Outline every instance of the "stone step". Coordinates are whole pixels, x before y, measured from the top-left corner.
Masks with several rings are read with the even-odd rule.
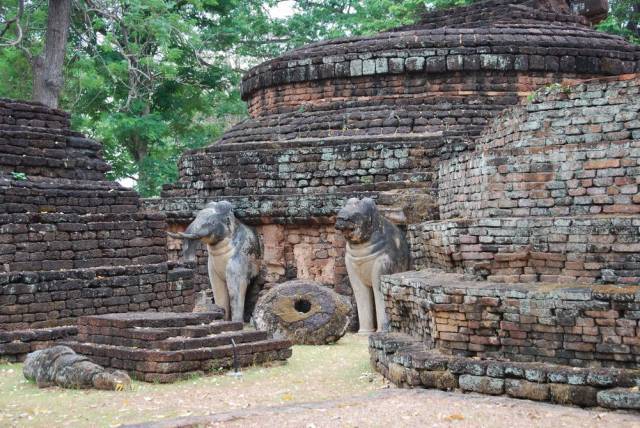
[[[214,312],[183,313],[171,312],[141,312],[119,313],[79,317],[78,322],[78,326],[85,325],[93,327],[112,327],[120,329],[138,327],[182,327],[209,323],[215,320],[221,320],[225,313],[221,310]]]
[[[79,340],[86,341],[93,341],[88,338],[94,336],[113,337],[119,340],[124,339],[130,339],[140,341],[159,341],[178,336],[192,338],[199,337],[203,337],[224,332],[242,330],[243,326],[243,322],[223,321],[214,321],[208,324],[194,325],[189,325],[181,327],[143,327],[123,328],[83,325],[78,325]]]
[[[159,340],[139,339],[114,335],[87,334],[83,333],[78,335],[77,340],[81,342],[88,343],[147,349],[164,350],[168,351],[186,349],[206,348],[232,344],[232,339],[237,343],[241,343],[267,339],[267,333],[263,331],[238,331],[235,325],[231,325],[231,327],[237,330],[225,331],[220,331],[206,336],[194,338],[179,335],[179,329],[174,330],[173,335]]]
[[[202,348],[209,348],[228,345],[231,345],[233,340],[236,344],[260,341],[268,339],[268,333],[264,331],[240,331],[238,332],[229,332],[198,338],[189,338],[175,337],[159,343],[156,349],[167,350],[193,349]]]
[[[283,361],[291,356],[291,341],[271,339],[266,331],[243,330],[243,322],[222,321],[224,310],[219,309],[208,312],[180,313],[145,312],[112,314],[80,317],[78,327],[79,333],[77,338],[63,343],[98,364],[108,368],[126,370],[132,376],[143,381],[172,382],[196,374],[224,370],[232,367],[259,364],[271,361]]]
[[[556,364],[483,359],[445,354],[436,349],[430,349],[419,339],[400,333],[374,333],[369,338],[369,351],[373,367],[397,386],[421,387],[448,390],[459,389],[466,392],[473,392],[491,395],[506,395],[517,398],[590,407],[598,405],[610,408],[640,409],[640,395],[634,386],[640,381],[640,370],[606,367],[608,368],[576,367]]]
[[[90,343],[84,343],[73,341],[66,341],[61,343],[72,348],[78,353],[88,356],[93,362],[107,367],[146,372],[169,373],[197,370],[200,366],[205,367],[209,361],[224,358],[233,357],[234,351],[232,345],[172,351],[146,349]],[[263,352],[284,350],[291,348],[291,342],[287,340],[273,339],[268,339],[238,344],[235,348],[237,356],[248,355]],[[212,365],[210,370],[217,370]]]
[[[188,379],[194,375],[202,375],[208,372],[222,370],[228,370],[235,367],[234,362],[232,357],[227,357],[209,361],[207,365],[201,365],[199,369],[191,371],[170,373],[142,372],[134,370],[128,370],[129,374],[134,378],[145,382],[164,383],[168,383]],[[238,355],[236,362],[238,367],[245,367],[277,362],[282,362],[291,357],[292,353],[291,348],[285,348],[278,350],[267,351]]]
[[[235,331],[243,329],[243,323],[240,321],[222,321],[218,322],[215,322],[208,325],[194,326],[188,326],[180,329],[180,334],[181,336],[197,338],[198,337],[202,337],[227,331]]]

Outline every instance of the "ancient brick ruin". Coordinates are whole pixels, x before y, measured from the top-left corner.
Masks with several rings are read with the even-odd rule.
[[[224,312],[189,313],[194,307],[193,266],[167,261],[167,226],[164,214],[143,210],[137,193],[105,179],[104,173],[110,169],[101,158],[101,145],[69,129],[69,115],[34,104],[0,100],[0,359],[22,360],[28,352],[57,344],[65,344],[105,367],[125,370],[139,380],[169,382],[197,373],[288,358],[291,354],[290,341],[269,339],[265,331],[242,331],[242,323],[219,321]]]
[[[257,227],[265,245],[264,283],[296,277],[324,282],[344,294],[351,294],[344,269],[344,240],[333,228],[336,213],[348,197],[371,196],[390,219],[407,230],[414,269],[439,269],[386,277],[383,286],[392,332],[371,336],[373,366],[397,384],[467,390],[583,405],[617,406],[628,391],[612,389],[634,385],[636,377],[638,304],[634,286],[640,283],[639,121],[638,115],[640,48],[590,27],[607,13],[603,1],[575,2],[559,0],[496,0],[423,16],[419,23],[376,35],[319,42],[296,50],[251,69],[241,87],[252,117],[229,130],[216,145],[188,152],[180,160],[180,181],[166,187],[160,200],[147,202],[167,214],[172,229],[180,230],[207,201],[226,199],[235,204],[237,216]],[[199,261],[198,275],[203,276],[205,264]]]
[[[149,207],[166,213],[172,230],[181,230],[209,200],[231,200],[240,219],[257,227],[266,249],[261,283],[275,283],[294,278],[311,279],[330,285],[343,294],[351,294],[344,265],[344,240],[333,228],[335,213],[349,196],[370,196],[400,226],[465,215],[460,208],[466,190],[458,190],[455,176],[443,177],[443,161],[452,169],[465,168],[464,156],[472,156],[476,136],[504,109],[517,104],[535,89],[554,83],[565,85],[587,78],[637,72],[638,49],[620,38],[590,29],[590,21],[602,17],[598,4],[570,5],[562,1],[525,0],[521,1],[485,1],[465,8],[425,15],[418,24],[367,37],[354,37],[316,43],[297,49],[251,69],[243,79],[242,94],[249,106],[250,118],[228,130],[217,144],[187,152],[181,157],[179,182],[165,187],[161,199],[145,201]],[[448,265],[448,246],[420,248],[416,241],[428,239],[419,227],[444,228],[444,223],[432,226],[410,226],[418,266],[425,266],[426,251],[443,255],[443,265]],[[555,196],[548,195],[529,210],[534,214],[564,213],[548,205]],[[200,253],[195,281],[198,287],[206,286],[206,254]],[[489,189],[495,201],[474,214],[476,218],[499,206],[497,192]],[[179,243],[170,241],[170,257],[178,259]],[[590,10],[584,16],[572,13],[568,6]],[[473,199],[465,203],[466,210],[475,210]],[[545,169],[529,179],[544,179]],[[512,197],[510,208],[517,208],[518,201]],[[527,154],[522,154],[519,161],[527,163]],[[434,231],[434,240],[445,238]],[[516,215],[525,216],[525,210],[519,210]],[[512,179],[520,172],[514,168]]]
[[[622,77],[590,80],[582,84],[554,89],[547,95],[538,94],[524,105],[504,112],[480,137],[474,150],[466,152],[440,163],[438,199],[441,221],[410,225],[414,262],[417,267],[435,267],[469,273],[499,282],[555,282],[589,284],[598,282],[639,284],[640,266],[638,262],[640,197],[638,186],[640,152],[637,147],[640,136],[638,113],[640,81],[636,74]]]
[[[544,56],[545,65],[555,63],[551,52],[559,52],[558,68],[590,63],[591,78],[581,81],[559,81],[520,99],[519,105],[507,108],[491,121],[466,147],[439,161],[436,172],[438,217],[407,226],[414,268],[423,270],[384,277],[382,288],[392,332],[370,336],[372,365],[398,385],[469,391],[569,404],[638,409],[640,397],[632,387],[640,381],[638,336],[640,267],[640,115],[640,75],[631,73],[639,70],[640,48],[619,41],[617,66],[610,68],[611,59],[594,57],[600,53],[612,54],[613,48],[600,48],[598,35],[583,24],[578,16],[540,14],[532,1],[505,9],[524,13],[524,21],[505,14],[482,13],[484,7],[502,3],[484,2],[446,15],[436,15],[423,21],[428,28],[434,20],[464,41],[466,26],[471,26],[475,35],[504,31],[528,33],[529,73],[535,56]],[[581,46],[580,37],[589,37],[591,42]],[[570,35],[564,32],[582,31],[583,36]],[[515,70],[519,55],[512,59]],[[623,75],[595,78],[604,74]]]
[[[134,311],[186,311],[193,307],[192,269],[167,261],[165,215],[142,210],[138,194],[106,179],[104,174],[109,168],[101,157],[99,144],[69,129],[69,115],[59,110],[51,110],[37,104],[0,100],[0,354],[2,358],[21,359],[30,351],[47,346],[56,341],[76,334],[75,322],[79,316]]]
[[[384,278],[383,288],[393,333],[376,335],[370,341],[373,364],[396,383],[497,394],[565,404],[619,408],[638,408],[638,397],[632,388],[640,381],[640,348],[638,324],[640,317],[640,216],[638,184],[640,177],[640,74],[608,78],[601,78],[539,94],[521,106],[506,110],[482,133],[474,150],[441,162],[439,199],[442,219],[409,226],[415,266],[428,269]]]
[[[591,28],[607,12],[602,0],[488,0],[457,9],[426,14],[416,24],[372,36],[331,40],[304,46],[251,69],[243,79],[242,94],[249,106],[250,118],[232,127],[219,141],[206,148],[186,152],[179,161],[180,179],[164,188],[161,198],[139,201],[136,194],[104,180],[105,167],[96,144],[68,130],[68,116],[33,105],[0,102],[0,181],[0,305],[2,354],[15,356],[77,332],[72,325],[81,315],[79,338],[65,342],[111,367],[127,369],[142,379],[168,381],[217,364],[229,367],[236,337],[244,363],[289,357],[289,342],[268,341],[262,332],[236,332],[240,325],[198,315],[171,314],[157,321],[149,314],[107,314],[154,309],[178,312],[191,309],[194,290],[209,289],[205,249],[199,250],[195,273],[179,264],[181,242],[164,233],[183,231],[198,211],[211,201],[230,200],[239,219],[256,228],[264,249],[258,287],[296,279],[316,281],[352,297],[344,261],[345,241],[335,228],[336,214],[349,197],[372,197],[383,214],[406,231],[414,271],[385,276],[382,285],[390,331],[370,336],[371,361],[375,369],[398,385],[462,390],[584,406],[640,408],[640,394],[631,388],[640,382],[640,292],[640,95],[640,47]]]
[[[78,334],[76,340],[60,342],[89,357],[94,362],[105,367],[124,370],[138,380],[166,383],[188,378],[194,375],[276,361],[283,361],[291,356],[291,341],[269,338],[265,331],[243,331],[243,322],[222,321],[223,310],[212,312],[174,313],[141,312],[86,316],[78,319]]]

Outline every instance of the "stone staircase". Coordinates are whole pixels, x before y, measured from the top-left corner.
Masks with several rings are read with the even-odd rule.
[[[290,341],[271,339],[265,331],[243,330],[243,322],[223,321],[223,311],[192,313],[169,313],[138,312],[79,317],[78,322],[78,335],[76,340],[63,343],[103,366],[127,371],[131,376],[142,381],[166,383],[187,378],[191,375],[277,361],[283,361],[291,356],[291,345]]]

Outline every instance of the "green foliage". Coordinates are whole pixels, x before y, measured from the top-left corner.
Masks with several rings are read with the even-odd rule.
[[[597,26],[599,30],[622,36],[626,38],[631,42],[636,44],[640,44],[640,1],[636,0],[609,0],[610,10],[608,17]]]
[[[275,27],[279,33],[290,35],[285,44],[287,48],[295,47],[318,40],[347,36],[366,35],[396,27],[415,23],[419,16],[428,10],[465,5],[475,0],[434,0],[430,1],[418,0],[364,0],[360,1],[334,0],[315,1],[311,0],[296,0],[295,5],[295,14]]]
[[[25,173],[19,172],[11,172],[11,176],[14,180],[21,181],[25,181],[27,180],[27,176]]]
[[[295,0],[293,14],[286,18],[273,18],[269,12],[280,0],[75,0],[65,68],[65,84],[60,107],[72,112],[73,127],[104,143],[105,157],[113,169],[108,176],[113,179],[132,178],[137,181],[137,189],[145,196],[157,195],[163,184],[177,179],[177,160],[184,150],[212,144],[228,125],[244,117],[246,110],[238,91],[241,76],[250,67],[287,50],[322,39],[370,34],[394,27],[411,24],[426,10],[470,4],[475,0]],[[28,100],[31,92],[31,66],[29,58],[42,50],[48,0],[26,1],[22,25],[24,36],[19,46],[0,48],[0,96]],[[638,0],[610,0],[612,14],[598,26],[604,31],[622,35],[635,42],[640,42],[640,6]],[[5,22],[17,13],[17,1],[0,1],[0,22]],[[0,38],[0,44],[9,41],[18,34],[13,29]]]

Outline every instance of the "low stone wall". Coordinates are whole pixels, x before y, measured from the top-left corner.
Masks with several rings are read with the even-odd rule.
[[[8,331],[0,330],[0,362],[4,360],[12,362],[23,361],[27,354],[34,351],[48,348],[63,340],[67,340],[77,335],[78,331],[77,326],[61,326],[48,328]]]
[[[402,138],[339,139],[322,141],[269,144],[243,144],[215,145],[203,150],[186,152],[179,161],[180,179],[163,191],[163,197],[199,196],[204,197],[293,194],[320,194],[340,192],[344,193],[368,191],[376,191],[407,187],[424,187],[431,191],[438,149],[444,143],[440,137]]]
[[[138,211],[139,205],[139,196],[135,191],[123,188],[115,182],[103,181],[90,181],[53,179],[30,177],[24,181],[16,180],[0,174],[0,214],[59,212],[69,214],[81,214],[134,213]]]
[[[376,333],[369,337],[369,347],[372,367],[396,385],[402,387],[418,387],[481,393],[491,395],[506,395],[515,398],[586,407],[599,406],[612,409],[640,409],[640,394],[636,386],[640,381],[640,371],[625,369],[576,368],[551,364],[527,363],[478,359],[444,355],[434,350],[427,350],[421,341],[399,333]]]
[[[74,325],[77,317],[87,315],[137,311],[190,311],[193,306],[194,292],[192,281],[193,271],[174,264],[160,263],[156,264],[105,267],[57,271],[53,270],[34,272],[0,273],[0,322],[1,330],[12,330],[35,329],[66,325]]]
[[[15,126],[26,126],[39,128],[58,129],[68,129],[70,126],[70,114],[64,111],[55,109],[51,109],[43,105],[29,102],[23,102],[7,99],[0,99],[0,128],[2,125]]]
[[[391,330],[413,336],[444,354],[501,360],[563,364],[575,367],[618,367],[637,368],[640,364],[640,340],[638,336],[638,321],[640,317],[640,292],[638,287],[600,286],[581,287],[552,284],[502,284],[464,280],[463,275],[440,273],[434,270],[404,273],[383,277],[382,288]]]
[[[138,265],[166,262],[166,223],[164,214],[139,212],[130,214],[94,214],[80,215],[61,213],[26,213],[0,214],[0,272],[32,271],[70,269],[104,266]]]
[[[635,216],[609,216],[538,218],[493,218],[432,222],[410,225],[408,231],[414,269],[421,269],[427,267],[441,268],[450,271],[465,272],[494,281],[505,282],[556,282],[589,284],[598,282],[640,284],[640,266],[637,254],[640,249],[640,220]]]
[[[59,341],[70,339],[77,335],[78,329],[74,326],[64,326],[58,327],[12,331],[4,331],[0,330],[0,362],[5,361],[16,362],[23,361],[27,354],[34,351],[47,348],[53,346]]]

